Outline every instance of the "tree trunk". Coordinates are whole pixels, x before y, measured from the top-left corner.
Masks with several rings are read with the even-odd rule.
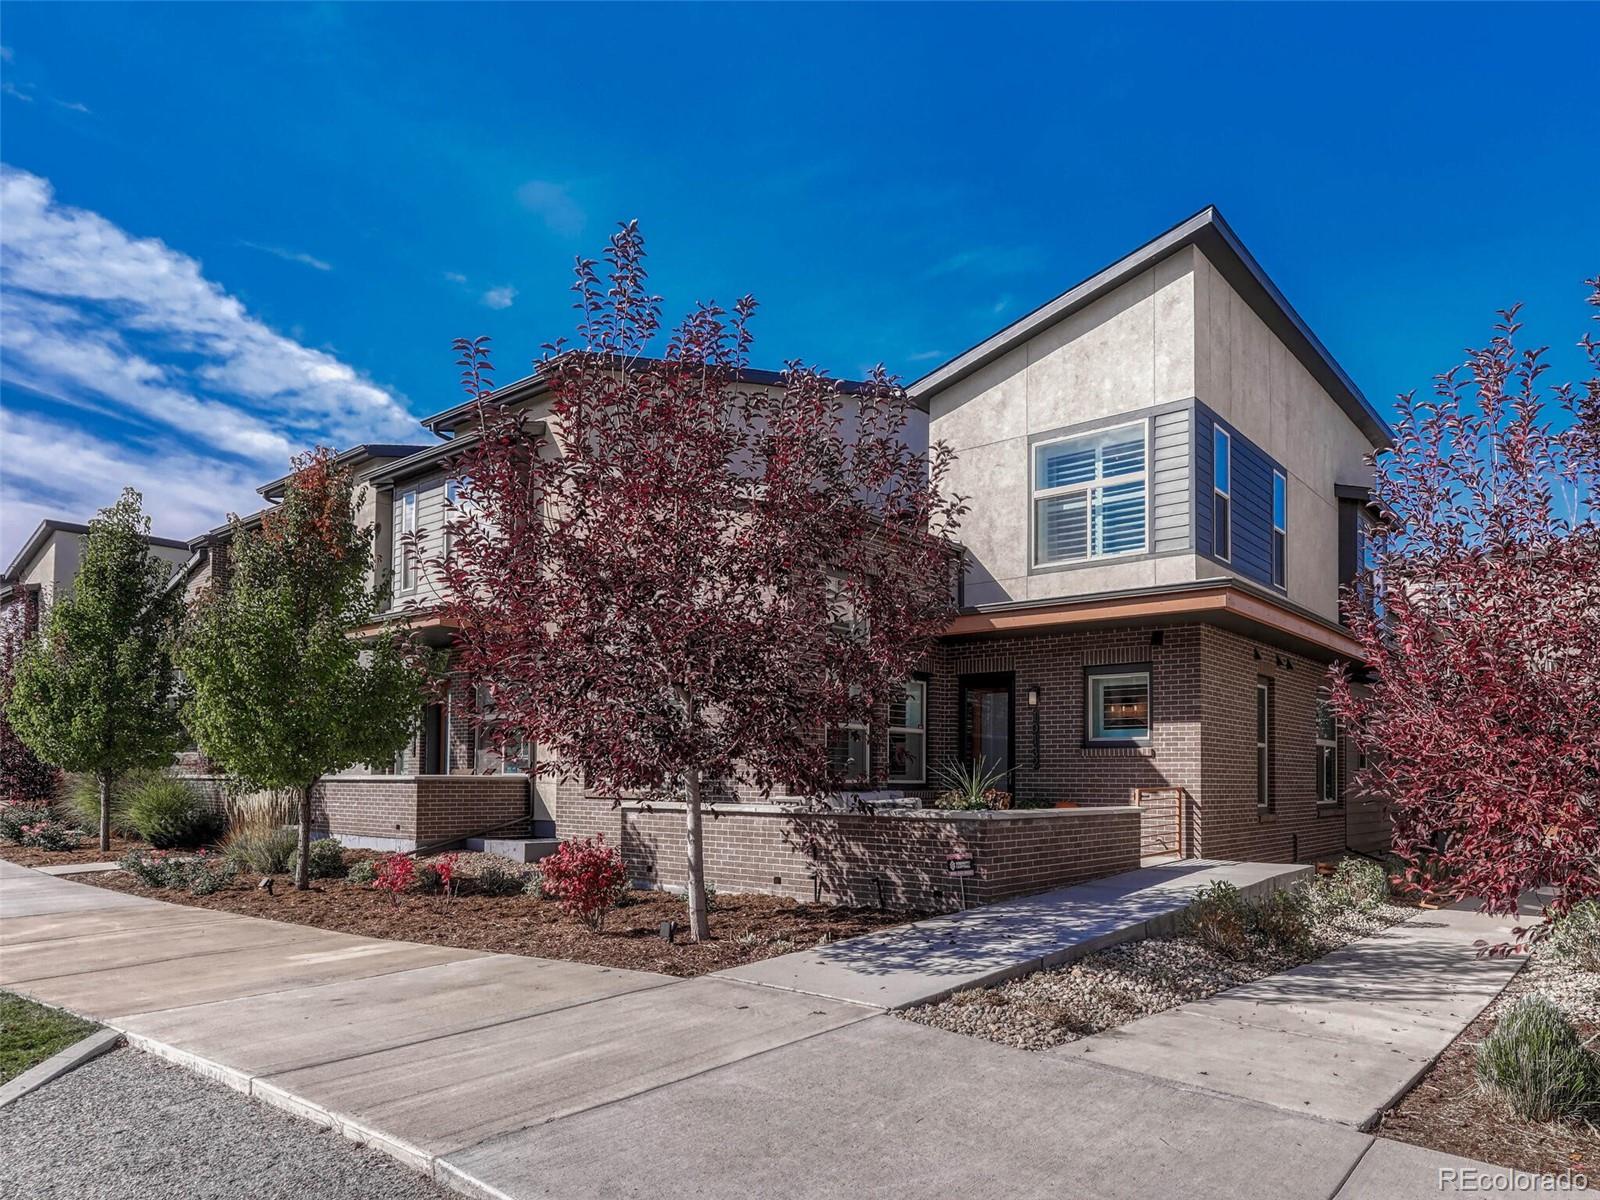
[[[701,813],[701,774],[696,768],[687,778],[686,829],[686,856],[688,883],[689,928],[691,940],[698,942],[710,939],[705,889],[703,843]]]
[[[100,807],[98,832],[99,840],[99,849],[103,852],[110,852],[110,837],[111,779],[109,773],[101,772],[98,777]]]
[[[294,885],[297,890],[309,890],[309,858],[310,834],[312,815],[312,793],[315,785],[314,781],[301,789],[299,801],[298,853],[295,871]]]

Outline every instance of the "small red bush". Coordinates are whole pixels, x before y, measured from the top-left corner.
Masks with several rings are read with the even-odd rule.
[[[602,835],[593,839],[563,841],[555,854],[543,859],[539,865],[546,895],[556,898],[565,910],[579,917],[594,930],[599,931],[603,926],[607,911],[616,904],[626,886],[626,874],[620,853],[605,844]]]
[[[460,853],[452,853],[440,857],[432,865],[437,879],[439,891],[444,896],[450,896],[458,862],[460,857]]]
[[[398,906],[400,894],[410,888],[416,873],[416,863],[408,854],[392,853],[377,860],[372,883],[373,888],[389,893],[392,903]]]

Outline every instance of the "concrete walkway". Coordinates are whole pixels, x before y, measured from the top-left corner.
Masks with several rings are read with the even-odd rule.
[[[734,967],[716,974],[720,978],[893,1010],[939,1000],[952,993],[1065,963],[1120,942],[1146,937],[1168,929],[1201,888],[1218,881],[1231,882],[1249,896],[1285,887],[1310,873],[1311,867],[1282,864],[1240,863],[1192,859],[1154,865],[1081,885],[932,918],[822,947]]]
[[[1427,913],[1298,968],[1058,1048],[1050,1053],[1149,1075],[1362,1128],[1369,1127],[1500,992],[1526,960],[1476,957],[1474,943],[1511,940],[1513,920],[1486,917],[1465,907]]]
[[[672,1195],[834,1197],[941,1193],[1120,1200],[1173,1193],[1244,1200],[1362,1200],[1436,1193],[1437,1169],[1457,1161],[1380,1142],[1349,1126],[1065,1057],[1019,1051],[897,1020],[880,1008],[715,977],[689,980],[575,964],[376,940],[167,904],[58,879],[0,862],[0,985],[80,1012],[126,1033],[132,1043],[383,1150],[470,1195],[495,1198]]]

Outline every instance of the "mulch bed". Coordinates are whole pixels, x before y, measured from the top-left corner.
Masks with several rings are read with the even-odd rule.
[[[1397,1106],[1382,1116],[1377,1132],[1384,1137],[1475,1160],[1536,1173],[1555,1174],[1570,1171],[1600,1183],[1600,1130],[1578,1122],[1538,1123],[1516,1116],[1499,1096],[1480,1088],[1475,1071],[1476,1048],[1517,997],[1542,989],[1560,1004],[1563,996],[1552,992],[1552,983],[1560,983],[1557,968],[1535,957],[1511,982],[1501,996],[1460,1035]],[[1594,980],[1589,1007],[1564,1005],[1580,1035],[1600,1048],[1600,1019],[1593,1016],[1594,996],[1600,996],[1600,977],[1591,973],[1586,978]]]
[[[659,926],[669,919],[686,926],[687,910],[680,896],[658,892],[629,892],[624,904],[610,913],[602,931],[596,934],[554,902],[525,896],[495,897],[466,894],[449,898],[408,894],[395,907],[384,894],[340,880],[316,880],[309,892],[295,892],[287,878],[276,877],[275,895],[258,890],[259,876],[243,875],[223,890],[206,896],[149,888],[122,871],[74,878],[79,882],[167,901],[362,935],[479,950],[551,958],[690,977],[858,935],[914,919],[915,914],[812,905],[764,895],[717,895],[710,917],[712,940],[697,944],[680,939],[671,945],[659,937]]]
[[[108,851],[100,851],[97,837],[91,836],[78,849],[70,851],[52,851],[0,842],[0,858],[28,867],[51,866],[74,863],[92,863],[116,861],[131,849],[148,848],[146,842],[114,836],[110,840],[112,848]]]

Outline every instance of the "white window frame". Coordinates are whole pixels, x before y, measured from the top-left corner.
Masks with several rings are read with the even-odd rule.
[[[1152,733],[1153,695],[1152,673],[1149,667],[1139,667],[1134,669],[1110,670],[1093,669],[1088,675],[1086,681],[1087,743],[1091,746],[1141,745],[1148,743]],[[1146,722],[1143,732],[1107,732],[1103,726],[1104,710],[1103,694],[1106,685],[1141,680],[1145,688]]]
[[[1327,695],[1317,696],[1314,718],[1314,740],[1317,752],[1317,800],[1320,805],[1331,806],[1339,804],[1338,724]],[[1332,794],[1329,794],[1326,785],[1331,781],[1326,769],[1331,758],[1332,770],[1331,776]],[[1324,728],[1325,723],[1331,732],[1325,735]]]
[[[865,723],[847,722],[830,727],[829,734],[840,731],[860,731],[863,750],[863,763],[861,775],[837,776],[836,781],[843,784],[868,783],[871,779],[871,748],[870,727]],[[830,752],[829,757],[829,767],[832,771],[832,757]]]
[[[921,773],[915,776],[889,776],[889,782],[907,784],[922,784],[926,782],[927,767],[927,684],[925,680],[914,679],[905,681],[905,688],[908,694],[915,688],[919,694],[917,709],[921,719],[920,725],[889,725],[887,748],[891,747],[896,734],[915,736],[921,740],[921,750],[918,757],[922,767]],[[893,756],[890,752],[889,761],[893,763]]]
[[[1257,678],[1255,696],[1256,703],[1255,734],[1257,807],[1259,812],[1268,812],[1272,809],[1271,774],[1271,744],[1274,720],[1273,705],[1274,699],[1272,682],[1264,678]]]
[[[1148,420],[1138,420],[1114,426],[1067,434],[1034,442],[1029,447],[1029,479],[1031,487],[1030,560],[1035,569],[1131,557],[1148,553],[1150,545],[1150,437]],[[1040,452],[1051,446],[1096,437],[1106,437],[1129,429],[1139,429],[1144,448],[1143,468],[1139,471],[1053,487],[1038,487],[1038,467]],[[1094,553],[1096,516],[1103,512],[1103,505],[1096,506],[1093,493],[1135,482],[1142,484],[1144,510],[1143,539],[1139,548],[1109,553]],[[1086,554],[1081,558],[1043,558],[1040,553],[1040,522],[1041,502],[1081,492],[1085,494]]]
[[[453,537],[451,529],[451,522],[460,516],[458,497],[458,481],[454,478],[447,478],[444,492],[445,506],[443,540],[445,560],[449,560],[453,547]]]
[[[1286,589],[1287,577],[1287,518],[1288,498],[1287,475],[1281,470],[1274,468],[1273,473],[1272,521],[1273,527],[1273,541],[1270,551],[1272,558],[1270,570],[1274,586]],[[1282,514],[1280,522],[1278,498],[1282,494]],[[1279,549],[1280,539],[1282,546],[1281,564],[1282,570],[1280,575],[1280,558]]]
[[[1212,516],[1212,546],[1213,556],[1223,562],[1231,562],[1232,540],[1231,534],[1232,520],[1231,483],[1232,476],[1231,433],[1218,424],[1214,424],[1213,429],[1212,477],[1213,481]],[[1226,462],[1226,487],[1219,486],[1218,461]],[[1218,498],[1226,503],[1226,521],[1218,522]],[[1225,530],[1225,550],[1219,551],[1218,524]]]
[[[416,549],[413,536],[416,532],[418,497],[416,490],[412,489],[402,494],[399,536],[397,540],[400,563],[400,584],[399,591],[403,594],[411,594],[417,590],[417,577]]]

